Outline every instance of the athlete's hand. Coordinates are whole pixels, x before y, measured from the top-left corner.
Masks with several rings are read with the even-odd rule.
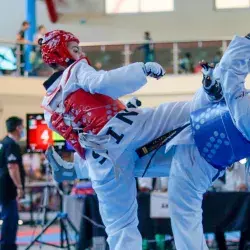
[[[219,101],[223,99],[223,95],[222,88],[220,83],[214,79],[213,74],[214,68],[215,68],[214,64],[210,64],[205,61],[202,61],[199,63],[202,68],[203,77],[202,82],[204,90],[208,95],[209,99],[212,101]]]
[[[161,65],[157,63],[153,62],[149,62],[145,64],[144,70],[146,75],[154,78],[159,79],[163,76],[164,76],[166,72],[165,71]]]
[[[25,194],[22,188],[18,188],[17,191],[17,196],[18,200],[25,198]]]

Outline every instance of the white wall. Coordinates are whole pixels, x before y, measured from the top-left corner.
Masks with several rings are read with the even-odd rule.
[[[61,19],[61,24],[52,24],[49,22],[45,6],[41,1],[37,0],[37,17],[38,24],[45,24],[49,29],[60,28],[69,30],[79,35],[82,41],[128,41],[141,40],[144,30],[150,30],[155,41],[172,40],[216,39],[222,37],[230,38],[236,33],[242,35],[250,32],[249,24],[250,18],[249,10],[240,10],[214,11],[214,0],[175,0],[175,11],[166,13],[139,14],[111,16],[104,16],[103,3],[104,0],[100,0],[100,4],[93,7],[98,9],[99,14],[93,16],[88,19],[86,24],[80,25],[79,20],[86,16],[84,13],[73,16],[67,16]],[[9,1],[0,0],[1,11],[0,20],[0,38],[9,39],[14,39],[16,32],[19,28],[20,24],[25,18],[25,0],[7,0]],[[96,0],[92,0],[92,2],[99,2]]]

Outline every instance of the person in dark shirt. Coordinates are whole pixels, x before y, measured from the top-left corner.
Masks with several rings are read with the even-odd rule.
[[[151,37],[150,32],[146,31],[145,33],[144,31],[144,41],[145,41],[143,45],[138,47],[137,50],[143,50],[144,52],[144,63],[151,62],[155,61],[155,57],[154,54],[155,56],[154,50],[153,41]]]
[[[180,59],[179,66],[180,73],[193,73],[194,71],[194,66],[191,53],[187,52],[188,53],[185,53],[184,57]]]
[[[23,136],[24,132],[24,128],[22,119],[18,117],[11,117],[6,120],[6,126],[8,134],[0,143],[0,207],[1,215],[3,222],[1,231],[0,250],[13,250],[17,249],[15,242],[18,225],[18,214],[17,199],[20,199],[24,197],[24,191],[25,175],[23,166],[22,161],[21,148],[17,143]]]
[[[16,46],[20,46],[20,51],[19,49],[20,55],[20,73],[22,75],[24,75],[25,58],[25,53],[24,44],[28,43],[28,42],[25,38],[25,31],[29,29],[30,25],[29,22],[25,21],[22,24],[21,29],[17,34],[16,42],[22,44]]]
[[[215,66],[219,63],[221,58],[222,58],[222,54],[221,51],[217,51],[215,57],[213,58],[213,62]]]

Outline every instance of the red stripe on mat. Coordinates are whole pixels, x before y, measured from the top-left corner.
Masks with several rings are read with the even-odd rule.
[[[34,229],[30,228],[32,229],[25,229],[24,231],[22,230],[18,231],[18,235],[19,237],[26,236],[32,236],[35,230],[35,235],[39,234],[41,231],[41,229]],[[58,233],[60,232],[60,228],[56,227],[58,228],[50,228],[45,231],[45,234],[51,234]]]

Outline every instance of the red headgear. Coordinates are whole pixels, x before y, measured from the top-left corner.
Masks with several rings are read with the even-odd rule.
[[[67,67],[70,60],[74,60],[70,54],[67,47],[67,43],[70,42],[74,41],[78,43],[79,43],[79,40],[72,33],[61,30],[55,30],[50,32],[46,33],[41,42],[39,42],[41,46],[41,50],[43,61],[48,64],[54,64],[52,63],[58,64],[64,67]]]

